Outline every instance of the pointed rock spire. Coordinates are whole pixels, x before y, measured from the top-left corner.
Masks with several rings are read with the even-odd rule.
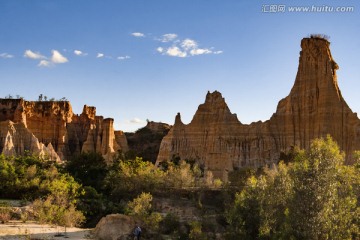
[[[175,119],[175,124],[174,125],[178,126],[179,125],[183,125],[183,123],[181,119],[181,114],[178,112]]]

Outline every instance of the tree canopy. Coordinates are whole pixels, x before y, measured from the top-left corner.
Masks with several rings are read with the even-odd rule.
[[[317,139],[313,141],[308,151],[298,151],[293,162],[287,165],[283,163],[266,170],[264,174],[257,176],[251,176],[247,181],[243,190],[236,194],[233,206],[227,213],[227,217],[231,230],[228,235],[228,239],[237,239],[236,237],[244,239],[359,239],[359,228],[360,210],[358,202],[359,194],[357,190],[360,182],[360,170],[358,164],[351,166],[344,165],[344,155],[329,135],[326,139]]]

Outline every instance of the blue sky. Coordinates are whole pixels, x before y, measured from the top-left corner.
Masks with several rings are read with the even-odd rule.
[[[339,65],[338,80],[343,96],[353,111],[360,112],[360,72],[358,56],[360,56],[360,4],[355,1],[296,1],[258,0],[254,1],[224,0],[202,0],[186,1],[164,0],[118,0],[114,1],[88,0],[0,0],[0,97],[20,95],[28,100],[36,100],[40,94],[58,99],[65,97],[71,101],[74,112],[80,114],[84,104],[96,106],[98,115],[115,118],[115,126],[117,130],[133,131],[145,125],[145,119],[173,124],[176,113],[180,111],[184,123],[190,122],[199,104],[203,103],[207,92],[217,90],[223,94],[232,112],[237,114],[242,123],[269,119],[276,108],[278,101],[288,95],[296,76],[301,39],[313,33],[320,33],[330,36],[332,55]],[[313,7],[353,7],[352,12],[289,12],[292,6]],[[285,5],[285,12],[269,12],[271,6]]]

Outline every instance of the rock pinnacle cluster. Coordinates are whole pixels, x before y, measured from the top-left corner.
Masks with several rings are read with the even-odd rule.
[[[295,81],[289,95],[279,102],[275,113],[265,122],[255,122],[248,125],[240,122],[235,114],[231,113],[221,93],[216,91],[212,93],[208,92],[204,103],[199,106],[192,120],[189,124],[182,123],[180,113],[176,116],[174,125],[161,142],[160,150],[157,160],[157,164],[164,161],[169,161],[174,155],[184,159],[196,160],[206,169],[212,171],[215,176],[226,180],[228,172],[245,167],[259,167],[276,163],[281,159],[282,154],[286,154],[296,146],[303,148],[308,148],[312,139],[331,135],[345,153],[347,163],[352,163],[352,155],[354,151],[360,149],[360,121],[355,112],[354,114],[343,98],[337,82],[336,71],[339,67],[332,57],[330,50],[330,43],[325,39],[317,37],[311,37],[302,39],[298,70]]]
[[[73,156],[82,152],[98,152],[110,163],[117,151],[127,151],[128,147],[126,138],[123,132],[119,131],[114,131],[113,124],[113,119],[100,116],[96,116],[96,108],[85,105],[81,114],[77,115],[73,113],[71,105],[68,101],[26,101],[22,99],[0,99],[0,153],[7,155],[22,155],[28,152],[57,161],[69,160]]]

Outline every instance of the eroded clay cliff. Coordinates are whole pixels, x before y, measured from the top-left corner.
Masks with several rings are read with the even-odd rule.
[[[113,124],[113,119],[109,118],[104,119],[102,116],[96,116],[96,111],[95,107],[84,106],[83,111],[80,115],[73,114],[72,108],[69,102],[65,101],[25,101],[21,99],[0,99],[0,152],[7,155],[23,154],[27,151],[43,156],[48,156],[54,160],[65,160],[75,154],[86,151],[93,151],[101,153],[107,161],[111,161],[114,155],[118,150],[125,151],[128,149],[125,135],[119,131],[114,131]]]
[[[253,123],[249,125],[241,124],[236,115],[231,113],[224,99],[219,92],[208,93],[204,104],[200,105],[191,122],[186,125],[181,122],[180,114],[176,115],[175,124],[166,137],[162,141],[159,154],[157,159],[157,163],[170,160],[175,154],[183,159],[195,159],[207,169],[213,171],[215,176],[225,179],[228,171],[243,167],[257,167],[278,162],[282,153],[286,153],[293,147],[308,148],[312,139],[325,136],[329,134],[334,138],[347,155],[346,162],[351,163],[353,150],[360,150],[360,121],[355,113],[353,113],[344,100],[338,87],[336,72],[338,66],[332,57],[329,47],[330,43],[326,40],[321,38],[306,38],[302,40],[298,71],[294,85],[289,95],[280,101],[274,114],[268,121]]]

